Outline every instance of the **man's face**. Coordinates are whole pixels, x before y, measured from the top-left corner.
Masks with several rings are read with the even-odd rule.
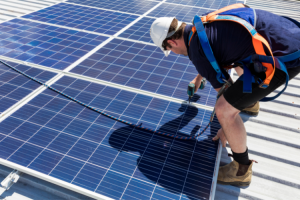
[[[183,56],[188,56],[187,49],[186,47],[183,39],[178,39],[180,40],[168,40],[169,45],[170,43],[171,49],[170,47],[166,47],[167,50],[170,50],[176,54],[185,55]]]

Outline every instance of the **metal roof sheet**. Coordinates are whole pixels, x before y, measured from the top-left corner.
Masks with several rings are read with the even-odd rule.
[[[1,0],[0,3],[0,23],[23,15],[26,14],[36,11],[49,6],[62,2],[62,0]]]
[[[272,12],[272,13],[284,16],[287,16],[292,18],[298,21],[300,21],[300,16],[299,12],[300,8],[300,1],[290,0],[263,0],[265,1],[257,0],[247,0],[246,3],[248,5],[253,8],[258,9],[260,9]]]

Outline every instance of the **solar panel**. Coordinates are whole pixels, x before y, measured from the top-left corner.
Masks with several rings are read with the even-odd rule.
[[[0,62],[0,114],[13,105],[37,88],[40,87],[40,84],[30,80],[24,76],[18,73],[4,65]],[[46,71],[39,69],[33,68],[28,66],[5,61],[11,65],[19,70],[23,71],[29,75],[38,79],[41,81],[45,82],[49,80],[54,77],[56,73]]]
[[[0,32],[1,30],[0,41],[1,46],[0,55],[44,66],[59,69],[64,69],[76,61],[107,39],[108,37],[71,30],[42,24],[19,19],[15,19],[10,21],[0,24]]]
[[[194,66],[187,57],[172,54],[166,58],[160,49],[153,46],[133,42],[114,39],[87,59],[71,70],[71,72],[119,84],[160,94],[185,100],[187,99],[186,87],[195,77],[197,72]],[[205,105],[213,106],[215,104],[216,96],[216,91],[212,90],[212,86],[208,83],[206,88],[196,93],[202,97],[196,102]]]
[[[153,7],[159,3],[159,1],[138,0],[137,0],[68,0],[70,1],[66,1],[66,3],[74,3],[79,5],[83,5],[96,7],[100,8],[113,10],[125,12],[135,14],[143,14]]]
[[[150,13],[149,12],[148,16],[157,17],[171,17],[169,16],[176,17],[178,20],[183,21],[189,23],[191,23],[195,15],[199,15],[200,16],[206,13],[214,11],[215,10],[200,8],[175,4],[163,3]]]
[[[201,7],[214,9],[218,9],[226,6],[231,4],[240,3],[244,3],[244,0],[167,0],[166,2],[178,4],[185,5]]]
[[[216,154],[219,145],[211,140],[220,126],[215,118],[211,128],[200,137],[198,142],[171,139],[148,131],[139,130],[100,115],[48,89],[36,97],[12,115],[0,123],[0,142],[1,158],[10,162],[16,163],[22,166],[59,179],[71,184],[85,188],[93,193],[99,193],[115,199],[161,199],[174,198],[188,199],[209,198],[212,185],[212,178],[214,173]],[[63,77],[52,86],[84,102],[122,119],[161,131],[179,135],[193,135],[200,132],[208,122],[211,111],[172,102],[78,79]]]
[[[172,54],[167,57],[152,43],[149,33],[150,26],[157,17],[174,16],[181,21],[190,22],[195,14],[199,15],[230,4],[244,1],[228,0],[191,0],[187,1],[177,0],[158,1],[143,0],[70,0],[4,23],[0,24],[0,55],[31,64],[38,64],[50,68],[62,70],[71,65],[88,53],[92,55],[73,68],[51,86],[81,101],[119,118],[147,128],[182,136],[193,136],[201,132],[209,122],[212,111],[197,107],[214,106],[216,99],[216,92],[208,82],[204,90],[199,90],[192,100],[197,106],[175,103],[171,97],[187,101],[186,87],[198,72],[187,57]],[[100,194],[116,199],[213,199],[218,163],[217,154],[220,146],[211,140],[220,127],[216,117],[208,130],[195,141],[176,140],[147,131],[134,128],[98,114],[52,91],[47,89],[20,108],[8,116],[0,117],[0,162],[36,176],[95,198]],[[5,67],[0,64],[0,113],[28,94],[40,85]],[[28,74],[44,81],[51,79],[56,74],[27,66],[9,63]],[[108,40],[103,34],[112,35],[119,32],[118,38]],[[127,27],[132,22],[139,18],[140,20]],[[74,28],[81,31],[70,30]],[[71,77],[82,77],[77,79]],[[100,82],[106,85],[95,83]]]
[[[138,16],[116,12],[87,7],[80,6],[71,4],[61,3],[55,5],[24,16],[22,17],[24,18],[60,25],[94,32],[108,34],[113,35],[119,31],[133,21],[138,18]]]
[[[154,18],[144,17],[137,22],[122,33],[118,36],[121,37],[136,40],[151,43],[153,43],[151,38],[150,36],[150,32],[149,32],[151,25],[154,21],[155,20]]]

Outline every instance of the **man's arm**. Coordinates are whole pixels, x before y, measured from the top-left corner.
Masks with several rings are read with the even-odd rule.
[[[229,79],[227,81],[231,83],[232,85],[233,83],[233,81],[230,76]],[[218,93],[219,91],[222,87],[218,88],[214,88]]]
[[[196,93],[200,86],[201,82],[203,78],[199,73],[190,83],[196,84],[195,85],[195,93]],[[232,79],[230,78],[232,77],[229,77],[228,81],[232,83],[233,83]],[[221,88],[221,87],[219,88],[214,88],[218,93],[219,91]]]
[[[241,75],[243,75],[243,69],[240,67],[236,67],[234,68],[240,78]],[[219,91],[221,88],[222,87],[218,88],[215,88],[215,89],[218,93]],[[228,80],[229,81],[232,83],[233,83],[232,78],[231,80],[231,76]]]
[[[199,73],[190,83],[193,83],[195,86],[195,94],[200,86],[201,82],[201,81],[203,78]]]
[[[219,91],[221,88],[222,87],[218,88],[215,88],[215,89],[218,93]]]

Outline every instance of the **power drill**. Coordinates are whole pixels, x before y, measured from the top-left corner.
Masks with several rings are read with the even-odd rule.
[[[190,102],[190,101],[193,96],[195,92],[195,84],[191,83],[188,85],[187,93],[189,97],[189,104]],[[203,77],[201,81],[201,83],[199,89],[204,89],[207,82],[207,80]]]

